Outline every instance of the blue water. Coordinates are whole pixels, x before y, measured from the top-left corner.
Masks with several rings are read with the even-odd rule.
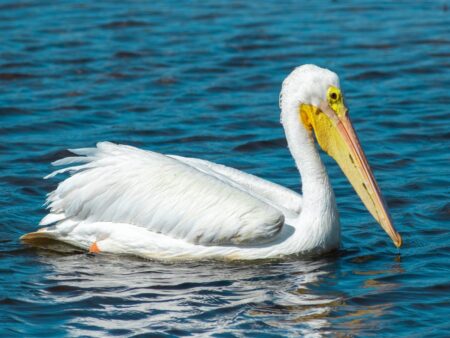
[[[133,2],[13,1],[0,1],[0,337],[151,336],[277,337],[309,335],[438,337],[450,335],[449,141],[450,137],[450,1],[415,2],[349,1],[301,1],[265,2],[249,1]],[[57,181],[41,179],[52,170],[50,162],[68,154],[65,149],[92,146],[98,141],[108,140],[162,152],[198,157],[229,165],[295,189],[300,190],[298,175],[286,147],[279,119],[278,97],[281,81],[297,64],[316,63],[339,73],[352,118],[405,244],[399,251],[367,212],[333,161],[323,155],[336,192],[343,231],[342,250],[316,259],[290,259],[285,261],[242,263],[162,263],[127,257],[115,257],[82,253],[60,254],[24,247],[17,238],[34,229],[45,212],[42,203]]]

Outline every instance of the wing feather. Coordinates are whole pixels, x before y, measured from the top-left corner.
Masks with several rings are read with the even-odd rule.
[[[216,177],[227,183],[240,189],[271,205],[285,214],[290,217],[295,217],[299,215],[301,211],[302,199],[301,195],[289,189],[282,186],[236,169],[219,164],[200,159],[183,157],[174,155],[167,155],[196,168],[205,173]]]
[[[107,222],[132,224],[190,242],[207,245],[216,244],[255,244],[270,240],[280,231],[284,223],[284,215],[277,208],[233,184],[230,179],[222,179],[216,175],[212,175],[178,159],[128,146],[102,142],[95,148],[86,148],[71,150],[74,154],[79,155],[56,161],[54,165],[71,165],[51,173],[48,177],[67,172],[71,173],[48,197],[47,201],[50,212],[40,223],[44,225],[70,220],[72,222]]]

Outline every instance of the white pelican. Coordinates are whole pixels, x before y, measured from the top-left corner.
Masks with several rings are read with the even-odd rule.
[[[252,259],[275,258],[296,254],[322,253],[338,248],[340,243],[340,224],[334,193],[315,144],[313,134],[323,150],[335,159],[369,211],[399,248],[402,242],[401,237],[394,228],[388,211],[349,118],[337,76],[334,72],[312,65],[304,65],[297,68],[284,80],[280,96],[281,119],[285,132],[289,149],[301,175],[303,196],[286,188],[232,168],[199,159],[161,154],[106,142],[98,143],[97,147],[71,150],[76,156],[55,161],[55,165],[77,164],[54,172],[47,177],[68,171],[72,175],[60,183],[47,199],[49,213],[40,223],[44,228],[21,237],[23,241],[32,245],[43,246],[56,240],[97,253],[131,254],[154,259]]]

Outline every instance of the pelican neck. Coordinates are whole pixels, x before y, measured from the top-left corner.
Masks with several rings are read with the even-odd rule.
[[[303,210],[308,206],[317,208],[324,204],[335,204],[333,192],[326,169],[321,159],[311,131],[306,129],[299,118],[298,105],[292,105],[290,109],[286,108],[282,109],[281,118],[287,141],[288,147],[295,162],[300,175],[302,184],[303,206]]]

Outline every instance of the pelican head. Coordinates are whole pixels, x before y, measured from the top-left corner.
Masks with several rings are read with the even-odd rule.
[[[339,79],[335,72],[312,65],[304,65],[295,69],[283,82],[282,95],[280,103],[282,109],[296,112],[296,120],[310,135],[314,134],[315,138],[322,149],[336,161],[368,210],[390,237],[396,246],[400,247],[402,243],[401,237],[394,227],[389,212],[351,122],[349,115],[339,83]]]

